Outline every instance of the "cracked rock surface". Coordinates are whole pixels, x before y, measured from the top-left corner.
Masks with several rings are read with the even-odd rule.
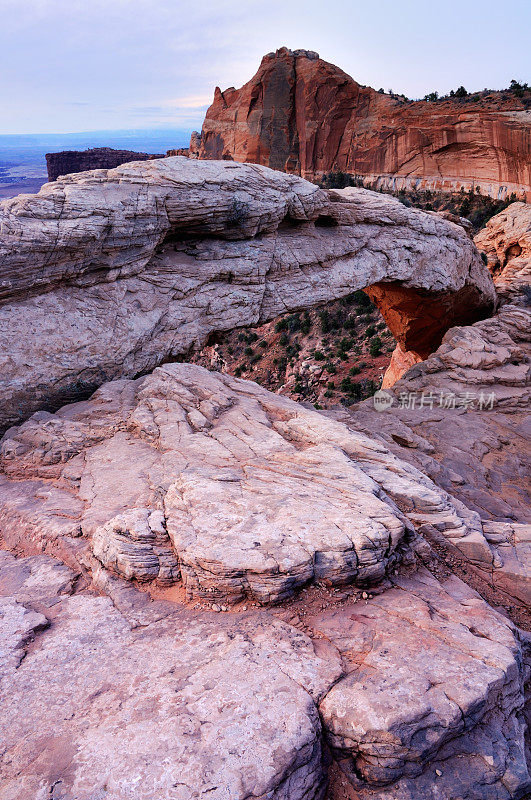
[[[319,632],[340,650],[346,675],[334,685],[319,705],[328,739],[360,800],[414,800],[432,798],[471,800],[496,800],[529,797],[531,781],[526,760],[525,684],[529,676],[524,662],[530,644],[507,619],[490,608],[475,592],[453,576],[440,583],[429,573],[421,569],[414,577],[393,579],[391,588],[378,597],[317,616],[312,622],[313,633]]]
[[[340,673],[339,658],[317,656],[309,638],[279,621],[257,614],[222,620],[214,615],[168,612],[165,618],[135,630],[108,598],[86,595],[62,595],[47,612],[51,621],[27,607],[31,578],[26,576],[32,559],[25,559],[14,595],[1,599],[0,673],[2,760],[0,778],[3,800],[75,800],[129,800],[135,795],[147,800],[186,800],[207,797],[217,800],[259,799],[307,800],[324,797],[325,779],[322,763],[321,727],[316,702]],[[50,570],[65,568],[49,558]],[[37,557],[38,570],[42,571],[45,559]],[[0,565],[0,584],[3,588],[4,566]],[[16,567],[8,563],[11,582]]]
[[[323,800],[327,785],[328,747],[360,800],[416,800],[420,797],[444,800],[523,800],[531,785],[525,758],[524,686],[529,671],[528,639],[455,576],[439,581],[424,568],[412,575],[394,577],[382,594],[315,615],[306,634],[263,611],[224,615],[150,601],[146,594],[131,586],[135,601],[120,609],[113,599],[74,589],[75,574],[58,560],[43,555],[18,559],[0,552],[0,736],[2,744],[0,783],[5,800],[127,800],[140,794],[146,800],[191,800],[208,796],[221,800]],[[138,608],[146,609],[141,623]]]
[[[323,580],[332,585],[377,583],[397,563],[414,525],[428,524],[491,556],[478,518],[415,468],[398,459],[383,445],[286,398],[271,393],[250,382],[214,373],[195,365],[173,364],[158,368],[149,377],[107,383],[88,401],[66,406],[55,414],[40,411],[18,428],[11,429],[0,445],[0,488],[4,501],[0,516],[0,530],[7,544],[67,555],[72,563],[85,563],[88,549],[108,570],[129,579],[170,583],[182,580],[189,596],[220,597],[232,601],[248,596],[263,604],[284,600],[308,582]]]
[[[451,323],[464,321],[462,297],[467,299],[466,319],[484,317],[494,305],[494,285],[474,246],[462,228],[378,194],[359,189],[328,193],[302,179],[259,166],[224,162],[197,162],[179,156],[66,176],[43,187],[37,195],[23,195],[0,203],[0,371],[11,379],[0,388],[0,430],[42,408],[54,409],[66,402],[85,396],[106,381],[145,373],[167,359],[179,357],[205,344],[210,334],[268,320],[290,310],[300,310],[376,283],[392,282],[437,298],[438,315],[430,323],[437,342]],[[418,313],[418,303],[389,323],[399,341],[409,332],[409,315]]]
[[[394,403],[387,411],[377,413],[372,398],[348,410],[324,413],[345,423],[354,431],[361,431],[384,444],[399,458],[413,465],[468,508],[481,521],[472,540],[442,526],[436,530],[430,523],[420,530],[434,542],[449,546],[494,586],[529,608],[531,604],[531,516],[529,502],[529,479],[531,464],[529,409],[531,402],[531,311],[522,304],[522,292],[515,290],[512,301],[502,306],[496,316],[467,327],[452,328],[447,332],[439,349],[423,362],[415,365],[388,392]],[[445,407],[445,399],[456,398],[455,407]],[[478,407],[481,395],[488,401],[483,408]]]

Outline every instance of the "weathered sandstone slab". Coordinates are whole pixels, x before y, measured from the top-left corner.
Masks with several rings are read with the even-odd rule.
[[[207,794],[220,800],[323,800],[326,788],[325,740],[359,800],[417,800],[422,797],[444,800],[522,800],[531,789],[525,757],[524,685],[529,675],[529,645],[526,637],[455,577],[438,581],[424,569],[412,576],[392,578],[384,593],[322,613],[308,621],[309,636],[261,611],[232,615],[188,611],[169,602],[153,616],[148,607],[162,606],[131,586],[130,593],[139,597],[123,612],[108,598],[73,592],[74,573],[54,558],[40,556],[19,560],[4,552],[0,556],[0,734],[3,756],[0,772],[1,797],[12,800],[55,798],[62,800],[125,800],[140,792],[145,800],[191,800]],[[135,609],[147,607],[140,625]]]
[[[87,562],[83,554],[88,545],[101,564],[123,577],[166,584],[182,579],[190,596],[221,596],[233,601],[247,595],[262,603],[277,602],[311,581],[325,581],[331,585],[376,583],[396,564],[407,533],[415,525],[430,524],[486,559],[492,558],[478,516],[455,501],[420,472],[394,457],[386,446],[252,383],[209,371],[194,365],[175,364],[157,368],[152,375],[133,381],[122,380],[106,384],[88,401],[63,407],[56,415],[40,411],[21,426],[10,430],[0,445],[1,532],[9,546],[64,554],[76,563]]]
[[[316,800],[323,797],[326,784],[317,701],[341,673],[340,661],[333,648],[326,649],[327,659],[317,655],[308,637],[281,622],[256,613],[234,618],[174,611],[158,622],[134,630],[108,599],[86,595],[63,596],[52,608],[52,623],[26,606],[29,583],[21,584],[23,604],[15,594],[0,600],[1,627],[0,734],[3,757],[0,778],[3,799],[124,800],[140,795],[145,800],[190,800],[206,796],[218,800],[246,800],[250,797],[275,800]],[[0,565],[0,587],[3,582],[3,569]]]
[[[360,176],[384,189],[476,190],[503,198],[513,192],[531,197],[531,156],[529,134],[531,114],[522,100],[512,94],[496,92],[483,93],[476,100],[451,98],[435,102],[409,101],[402,97],[383,93],[359,84],[339,68],[319,58],[317,53],[304,50],[291,51],[284,47],[264,57],[255,76],[239,89],[215,90],[213,103],[207,111],[201,133],[191,134],[190,155],[195,158],[230,159],[241,162],[254,162],[313,179],[337,170]]]
[[[423,798],[474,800],[497,800],[526,797],[531,790],[531,779],[526,761],[524,689],[528,676],[524,663],[530,644],[507,619],[491,609],[475,592],[453,576],[441,583],[423,569],[412,578],[392,578],[392,588],[371,600],[321,614],[312,621],[312,629],[340,649],[346,675],[331,688],[319,705],[327,737],[360,800],[416,800]]]
[[[145,373],[164,360],[181,358],[194,347],[203,346],[213,332],[266,321],[288,310],[302,309],[371,285],[400,287],[414,299],[407,309],[389,317],[389,302],[382,301],[395,336],[405,349],[427,352],[437,346],[449,324],[474,320],[489,313],[495,301],[493,282],[464,230],[435,216],[407,208],[394,199],[362,190],[327,193],[301,179],[256,166],[221,162],[201,162],[175,157],[68,176],[44,187],[38,195],[23,195],[0,205],[0,430],[42,408],[50,409],[89,393],[107,380]],[[427,297],[437,299],[429,316],[429,344],[418,303]]]
[[[486,254],[489,267],[493,275],[497,293],[504,302],[523,302],[517,298],[523,293],[529,306],[531,294],[531,205],[523,203],[513,203],[504,211],[490,219],[484,229],[476,235],[475,242],[478,248]]]
[[[372,399],[347,410],[329,414],[383,443],[399,458],[411,463],[483,519],[482,529],[491,554],[484,547],[472,548],[466,540],[441,527],[437,533],[430,525],[420,528],[427,537],[454,549],[490,583],[527,606],[531,606],[530,581],[531,569],[529,483],[531,464],[529,409],[531,402],[531,311],[522,306],[506,303],[494,317],[463,328],[454,328],[447,332],[440,347],[426,360],[413,366],[392,388],[386,390],[393,403],[386,411],[377,412]]]

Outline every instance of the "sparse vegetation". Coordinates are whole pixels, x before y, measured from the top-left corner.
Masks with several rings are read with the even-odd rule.
[[[298,399],[328,407],[338,403],[350,405],[369,396],[380,383],[383,369],[381,355],[392,351],[394,343],[378,311],[366,294],[360,290],[315,310],[285,314],[277,320],[258,327],[237,330],[217,337],[216,348],[226,365],[225,369],[237,377],[252,379],[270,389],[293,395]],[[378,367],[370,350],[375,351],[372,342],[375,337],[382,343],[378,353]],[[200,362],[212,369],[210,345],[205,351],[206,360]]]
[[[369,347],[369,351],[371,356],[375,357],[381,354],[382,344],[383,344],[381,338],[377,335],[371,339]]]

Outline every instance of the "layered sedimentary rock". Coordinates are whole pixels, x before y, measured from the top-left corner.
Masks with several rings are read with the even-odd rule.
[[[0,553],[0,638],[0,731],[3,757],[0,769],[0,788],[4,800],[26,800],[31,797],[123,800],[140,794],[144,800],[188,800],[205,796],[218,800],[245,800],[250,797],[280,800],[321,800],[326,784],[320,721],[316,703],[341,672],[339,656],[331,647],[325,657],[317,655],[308,637],[287,625],[258,613],[222,619],[214,614],[193,614],[168,603],[159,610],[159,619],[141,627],[114,607],[110,599],[87,594],[72,594],[72,587],[61,585],[66,567],[53,559],[16,559]],[[40,612],[33,611],[30,604],[39,604]]]
[[[0,441],[0,540],[12,553],[0,551],[0,794],[8,800],[124,800],[140,794],[146,800],[324,800],[329,780],[329,800],[479,800],[522,800],[531,793],[528,692],[531,664],[531,639],[447,569],[451,567],[494,603],[529,625],[531,552],[525,417],[530,401],[530,310],[526,307],[529,225],[520,203],[492,222],[480,241],[496,279],[503,274],[505,302],[494,317],[444,331],[454,321],[485,315],[495,303],[493,281],[463,228],[364,190],[326,193],[297,178],[258,167],[178,158],[69,177],[40,193],[2,206],[2,363],[4,423],[39,410]],[[214,331],[268,318],[364,287],[376,298],[406,353],[425,354],[383,398],[340,411],[320,413],[246,381],[178,362],[136,377],[162,360],[183,354]],[[90,398],[49,412],[69,391],[74,396],[103,383]]]
[[[530,644],[505,617],[496,613],[462,582],[452,577],[439,582],[428,572],[421,569],[414,577],[393,579],[391,589],[370,601],[323,613],[311,621],[312,632],[321,634],[341,651],[345,673],[319,704],[327,738],[352,786],[358,800],[416,800],[430,798],[469,800],[497,800],[526,797],[531,790],[531,780],[526,762],[526,727],[523,688],[527,680],[527,669],[522,663]]]
[[[513,203],[507,209],[490,219],[483,230],[478,233],[475,238],[476,247],[486,254],[488,266],[493,275],[497,293],[503,302],[512,301],[523,302],[524,298],[519,296],[524,295],[527,302],[530,298],[531,274],[531,205],[522,203]]]
[[[40,408],[51,408],[89,393],[106,380],[143,374],[165,360],[182,357],[194,347],[203,346],[212,332],[265,321],[289,310],[299,310],[372,285],[391,329],[401,345],[424,356],[436,347],[449,325],[481,318],[491,311],[495,298],[492,280],[464,229],[434,215],[407,208],[394,199],[359,189],[328,193],[301,179],[252,165],[197,161],[176,157],[69,176],[45,186],[39,194],[22,196],[0,204],[0,370],[9,380],[0,387],[0,429]],[[407,296],[398,313],[390,313],[396,297]],[[392,292],[391,302],[386,301],[386,285]],[[431,304],[426,316],[422,304]]]
[[[474,551],[452,533],[437,533],[429,526],[422,530],[429,539],[455,551],[488,582],[525,605],[531,605],[531,515],[529,505],[529,475],[531,471],[531,453],[529,445],[529,408],[531,404],[531,310],[519,305],[507,304],[492,318],[464,328],[453,328],[446,334],[439,349],[426,360],[412,367],[387,393],[391,405],[384,411],[377,411],[372,399],[344,412],[331,412],[334,418],[343,420],[356,431],[361,431],[381,441],[400,458],[414,465],[483,518],[482,529],[490,550],[480,547]]]
[[[58,176],[98,169],[109,169],[117,167],[124,163],[164,158],[164,154],[151,154],[125,150],[121,150],[105,147],[93,148],[83,151],[66,151],[46,154],[47,171],[49,181],[56,181]]]
[[[3,500],[0,529],[9,545],[70,554],[75,563],[83,558],[82,541],[107,569],[126,578],[170,584],[182,580],[189,595],[237,600],[248,595],[261,603],[278,602],[310,582],[324,580],[335,585],[376,583],[398,560],[400,545],[409,527],[406,519],[379,489],[383,481],[389,491],[408,492],[428,514],[435,508],[449,527],[462,533],[466,524],[449,502],[414,470],[405,470],[388,452],[365,437],[352,435],[345,427],[249,383],[190,365],[161,366],[149,377],[106,384],[90,401],[65,407],[55,415],[40,412],[2,439],[0,489]],[[45,494],[52,503],[41,503]]]
[[[282,48],[265,56],[255,76],[240,89],[216,90],[213,103],[207,112],[201,134],[191,136],[190,155],[199,158],[227,159],[258,163],[313,179],[336,169],[360,176],[382,188],[424,188],[453,191],[478,187],[484,193],[503,198],[512,192],[531,197],[531,113],[520,98],[500,93],[481,95],[476,101],[453,99],[435,102],[409,101],[360,85],[339,68],[320,59],[317,53]]]
[[[67,406],[55,414],[40,412],[6,434],[0,446],[0,491],[4,502],[0,515],[0,532],[11,549],[28,548],[57,554],[93,572],[96,561],[114,574],[141,582],[183,583],[189,597],[218,598],[232,603],[247,596],[263,604],[285,600],[307,583],[323,581],[334,586],[375,584],[396,566],[414,530],[420,527],[489,574],[498,565],[497,552],[483,531],[481,518],[407,462],[396,458],[387,446],[341,424],[245,381],[209,372],[199,366],[174,364],[161,367],[145,378],[107,383],[88,401]],[[526,545],[514,554],[523,576],[529,567]],[[519,592],[527,601],[530,589],[524,579]]]

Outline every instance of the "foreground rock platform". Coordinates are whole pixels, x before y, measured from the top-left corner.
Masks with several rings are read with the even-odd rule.
[[[42,407],[49,410],[89,394],[107,380],[144,374],[168,359],[183,358],[193,347],[202,347],[215,332],[267,321],[287,311],[303,309],[373,284],[392,284],[395,293],[406,286],[409,304],[388,322],[405,349],[431,353],[451,324],[473,321],[489,314],[496,302],[491,278],[464,229],[432,215],[408,208],[393,199],[363,190],[328,193],[301,179],[258,166],[221,162],[199,162],[179,156],[61,177],[59,181],[45,185],[37,195],[25,195],[0,203],[0,371],[10,379],[0,387],[0,431]],[[429,316],[429,337],[417,303],[410,300],[434,296],[441,313]],[[388,312],[384,291],[382,309]]]
[[[139,795],[146,800],[197,800],[206,796],[222,800],[323,800],[331,752],[354,796],[366,800],[416,800],[420,797],[444,800],[521,800],[529,795],[530,779],[525,759],[524,685],[530,668],[528,639],[456,577],[439,580],[423,569],[412,575],[395,577],[382,594],[318,614],[306,634],[262,611],[223,615],[202,611],[190,611],[169,602],[150,620],[148,596],[134,588],[135,604],[147,607],[142,623],[108,599],[74,587],[76,575],[58,560],[43,555],[20,559],[0,552],[0,739],[1,743],[0,784],[5,800],[128,800]],[[336,798],[334,780],[327,796]]]
[[[340,673],[339,657],[318,657],[309,638],[283,623],[254,614],[233,619],[173,612],[147,627],[134,629],[108,598],[85,595],[59,595],[43,615],[28,608],[29,594],[49,593],[49,581],[43,585],[35,577],[24,580],[10,596],[1,599],[0,671],[2,763],[0,777],[2,800],[52,799],[71,800],[125,800],[139,795],[145,800],[190,800],[207,796],[219,800],[243,800],[250,797],[301,800],[323,798],[325,786],[320,720],[315,703]],[[17,566],[15,558],[7,565],[0,560],[0,591],[4,591],[3,576],[7,568],[12,578]],[[48,570],[66,569],[50,558]],[[32,559],[25,559],[21,572],[31,567]]]
[[[321,700],[320,709],[329,742],[359,800],[423,800],[430,798],[469,800],[495,800],[529,797],[531,779],[526,761],[526,729],[524,688],[528,669],[521,660],[529,657],[529,641],[466,586],[453,576],[440,582],[423,569],[416,576],[393,580],[391,589],[367,602],[324,613],[312,621],[313,632],[321,634],[340,650],[346,675]]]
[[[189,596],[220,597],[232,601],[248,596],[264,604],[283,600],[309,582],[375,584],[397,563],[415,527],[428,524],[444,536],[459,539],[460,547],[474,558],[493,559],[478,517],[383,445],[332,420],[248,382],[209,371],[195,365],[174,364],[161,367],[145,378],[107,383],[88,401],[63,407],[57,414],[38,412],[19,428],[11,428],[0,444],[1,535],[11,548],[59,553],[79,565],[86,557],[87,547],[105,568],[128,579],[169,584],[182,580]]]

